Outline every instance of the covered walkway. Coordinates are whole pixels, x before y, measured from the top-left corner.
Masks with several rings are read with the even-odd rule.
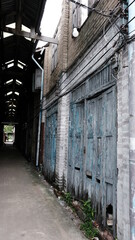
[[[0,239],[11,240],[19,240],[23,239],[28,240],[73,240],[80,240],[85,239],[80,231],[73,223],[66,211],[61,207],[56,198],[49,190],[49,189],[46,185],[42,183],[38,176],[32,170],[30,166],[16,149],[12,145],[7,145],[2,148],[0,152]]]

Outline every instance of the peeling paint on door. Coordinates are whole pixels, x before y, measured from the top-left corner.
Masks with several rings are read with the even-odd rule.
[[[72,185],[72,191],[78,199],[78,197],[81,197],[82,191],[82,179],[83,161],[83,128],[84,110],[83,103],[78,103],[80,104],[76,104],[72,105],[71,111],[72,119],[70,129],[70,142],[71,150],[69,158],[69,171],[71,172],[71,176],[70,176],[72,180],[69,182],[75,183],[73,184]]]
[[[56,143],[57,125],[57,107],[54,108],[50,110],[52,111],[48,111],[46,120],[45,135],[45,156],[44,165],[45,177],[51,182],[53,182],[55,179],[55,174],[56,156]]]
[[[90,98],[81,98],[82,86],[75,91],[74,92],[70,112],[69,146],[68,178],[68,190],[77,198],[90,198],[96,214],[97,219],[105,226],[112,228],[115,236],[116,222],[116,192],[117,174],[116,151],[116,91],[115,86],[112,86],[107,89],[102,91]],[[109,82],[108,77],[111,70],[105,69],[103,73],[97,75],[100,79],[96,82],[105,84]],[[80,96],[80,98],[77,102],[78,96]],[[102,79],[104,76],[104,82]],[[98,84],[96,87],[99,88]]]

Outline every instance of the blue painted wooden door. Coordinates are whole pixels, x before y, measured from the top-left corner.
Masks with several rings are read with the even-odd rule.
[[[45,167],[45,173],[46,177],[49,181],[53,181],[55,177],[55,173],[56,157],[56,142],[57,124],[57,113],[53,113],[53,114],[46,118],[46,123],[45,136],[46,134],[45,141],[45,159],[44,163]]]
[[[83,128],[84,130],[84,105],[83,103],[79,103],[77,104],[73,104],[71,108],[70,122],[69,139],[69,158],[68,167],[69,165],[68,172],[68,184],[70,191],[78,198],[79,196],[80,198],[82,194],[83,180],[83,174],[82,176],[83,170],[83,158],[84,160],[83,151],[84,145],[83,141],[84,133]]]
[[[92,199],[93,205],[93,206],[96,210],[97,214],[101,215],[102,191],[101,187],[102,177],[101,179],[103,168],[103,157],[104,151],[103,147],[104,143],[104,102],[103,95],[100,95],[100,96],[91,100],[87,101],[86,122],[87,126],[86,137],[86,175],[85,179],[84,188],[88,196]]]
[[[99,96],[91,100],[87,100],[86,115],[86,145],[85,172],[86,174],[84,178],[84,192],[92,199],[93,205],[95,209],[97,217],[100,220],[104,219],[102,223],[107,224],[107,209],[110,205],[112,209],[113,220],[115,224],[116,220],[116,192],[117,174],[116,151],[116,94],[115,87],[113,87],[103,93]]]
[[[91,198],[96,215],[99,221],[105,226],[108,224],[108,216],[111,216],[113,224],[112,228],[115,236],[116,222],[116,196],[117,174],[116,149],[117,140],[116,137],[116,90],[112,72],[112,67],[109,65],[86,81],[85,87],[84,84],[73,91],[72,96],[72,102],[70,112],[69,146],[68,175],[68,190],[73,193],[76,197],[82,198]]]

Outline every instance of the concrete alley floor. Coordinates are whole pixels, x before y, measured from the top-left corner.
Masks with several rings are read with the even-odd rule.
[[[55,195],[50,192],[47,184],[43,184],[37,174],[32,171],[30,166],[17,150],[10,146],[6,146],[1,149],[0,154],[0,240],[66,240],[79,240],[86,239],[70,218],[65,209],[59,204],[58,200]]]

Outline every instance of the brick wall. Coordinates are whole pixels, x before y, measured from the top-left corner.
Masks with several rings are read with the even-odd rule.
[[[66,0],[63,1],[62,16],[56,30],[56,36],[55,36],[58,40],[58,62],[56,67],[53,71],[53,72],[51,71],[52,57],[52,44],[49,44],[49,47],[46,48],[45,61],[44,60],[45,75],[44,94],[47,94],[57,83],[62,72],[67,70],[67,54],[68,50],[67,46],[68,38],[68,29],[69,23],[68,25],[69,17],[69,8],[68,4]]]
[[[106,26],[109,22],[108,21],[108,17],[105,17],[94,12],[92,12],[87,20],[83,25],[80,30],[79,36],[77,38],[73,38],[72,35],[72,3],[65,0],[63,2],[63,4],[62,15],[56,31],[56,37],[58,40],[58,63],[56,67],[53,72],[51,72],[52,52],[52,44],[49,44],[49,47],[46,48],[45,61],[45,67],[44,65],[45,70],[45,74],[44,95],[48,93],[57,83],[58,82],[62,72],[65,72],[72,65],[73,65],[75,60],[79,59],[82,55],[88,48],[90,46],[98,39],[99,35],[103,35],[106,28]],[[103,1],[99,1],[99,3],[96,7],[97,9],[105,11],[106,14],[109,14],[110,10],[112,10],[117,6],[118,2],[118,0],[113,1],[101,0]],[[117,10],[118,12],[118,8],[116,8]]]
[[[77,38],[73,38],[72,35],[72,3],[70,3],[70,11],[69,26],[69,30],[68,49],[69,49],[68,54],[68,67],[69,67],[73,64],[74,60],[80,56],[88,48],[99,36],[99,34],[102,34],[104,30],[106,25],[108,22],[108,18],[93,12],[90,14],[88,19],[84,24],[80,30],[79,36]],[[99,3],[96,8],[97,9],[101,11],[103,10],[104,11],[108,14],[110,10],[113,10],[118,3],[118,0],[110,1],[112,0],[101,0],[103,1],[99,1]]]
[[[69,118],[69,94],[59,99],[58,106],[58,117],[57,134],[57,138],[56,161],[56,182],[57,186],[61,189],[66,188],[67,184],[67,171],[68,153],[68,136]]]

